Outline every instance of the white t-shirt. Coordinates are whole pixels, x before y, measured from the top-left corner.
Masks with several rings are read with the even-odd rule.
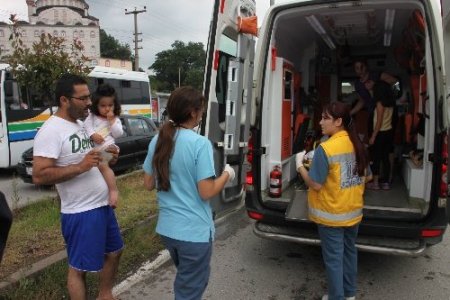
[[[81,162],[84,157],[94,146],[85,130],[81,121],[74,123],[53,115],[46,121],[38,132],[34,140],[33,155],[43,157],[56,159],[56,166],[65,166]],[[61,198],[61,213],[76,213],[91,210],[103,206],[108,205],[108,200],[109,194],[107,185],[102,175],[97,167],[93,167],[88,171],[62,183],[56,184],[56,187]]]
[[[96,115],[91,112],[88,117],[85,119],[84,124],[89,137],[96,133],[102,136],[105,140],[103,144],[101,144],[101,148],[103,149],[112,144],[114,144],[115,139],[121,137],[123,134],[123,129],[121,121],[117,116],[115,119],[115,121],[112,126],[107,119]]]

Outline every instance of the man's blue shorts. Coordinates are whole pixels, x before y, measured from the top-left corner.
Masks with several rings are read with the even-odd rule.
[[[80,213],[68,214],[61,214],[61,221],[62,233],[66,244],[69,266],[77,270],[84,271],[97,272],[103,269],[105,254],[116,252],[122,249],[124,245],[113,209],[109,206],[104,206]]]

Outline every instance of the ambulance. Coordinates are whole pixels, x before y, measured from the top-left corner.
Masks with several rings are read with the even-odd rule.
[[[294,154],[314,145],[320,131],[319,123],[323,105],[333,101],[343,101],[353,105],[359,100],[355,89],[356,76],[352,62],[363,58],[371,72],[386,72],[399,80],[392,87],[396,100],[395,135],[392,144],[392,157],[395,164],[390,190],[365,190],[364,199],[363,219],[360,225],[357,247],[361,250],[379,253],[414,256],[422,253],[430,246],[441,242],[449,221],[450,207],[448,200],[447,162],[448,158],[449,100],[450,94],[448,73],[450,62],[445,63],[445,49],[450,49],[449,0],[442,1],[434,0],[363,0],[349,1],[337,0],[285,1],[271,5],[258,29],[256,25],[255,0],[216,0],[214,6],[208,45],[204,89],[208,102],[201,130],[213,143],[215,164],[218,172],[227,162],[235,169],[237,176],[211,204],[217,217],[244,204],[249,217],[255,220],[253,231],[259,237],[279,241],[288,241],[312,245],[320,245],[316,225],[307,218],[307,192],[296,171]],[[368,112],[361,109],[354,117],[355,125],[363,141],[367,142]]]

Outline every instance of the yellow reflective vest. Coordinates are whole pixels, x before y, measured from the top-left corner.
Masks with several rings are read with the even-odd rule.
[[[360,222],[362,218],[364,183],[364,177],[358,176],[356,168],[356,159],[353,145],[346,131],[343,130],[336,133],[327,140],[321,144],[322,147],[328,160],[329,168],[328,174],[325,182],[318,192],[310,188],[308,192],[309,215],[309,219],[319,224],[335,227],[343,227],[352,226]]]

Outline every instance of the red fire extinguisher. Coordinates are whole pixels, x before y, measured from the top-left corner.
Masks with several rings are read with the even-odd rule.
[[[282,191],[282,172],[280,166],[276,165],[270,173],[270,181],[269,196],[273,198],[277,198],[281,197]]]

